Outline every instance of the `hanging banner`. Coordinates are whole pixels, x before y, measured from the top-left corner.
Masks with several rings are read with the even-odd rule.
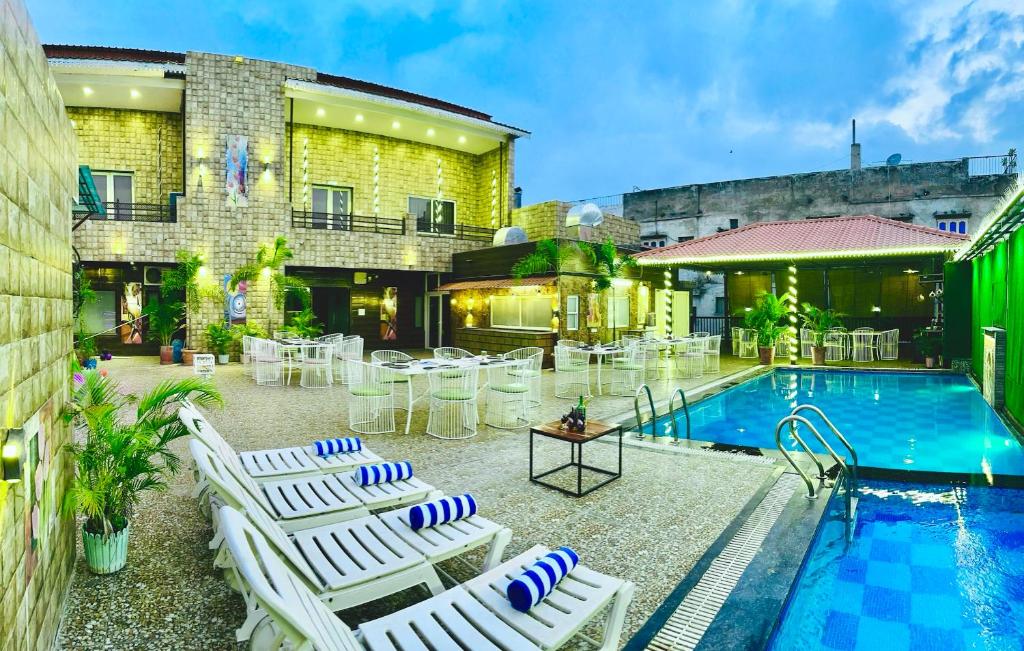
[[[397,319],[397,305],[398,287],[385,287],[380,306],[380,325],[381,339],[385,341],[393,341],[397,339],[397,332],[398,328]]]
[[[226,178],[226,202],[229,207],[248,207],[247,162],[248,157],[247,148],[248,140],[246,136],[236,135],[229,135],[226,139],[226,156],[225,160]]]
[[[223,278],[223,287],[225,295],[225,321],[232,325],[246,323],[246,311],[247,303],[246,299],[247,287],[247,281],[240,281],[233,292],[230,288],[230,284],[231,274],[225,274]]]
[[[137,345],[143,342],[142,322],[141,317],[142,312],[143,290],[142,282],[126,282],[124,288],[121,303],[120,323],[118,327],[118,333],[123,344]]]

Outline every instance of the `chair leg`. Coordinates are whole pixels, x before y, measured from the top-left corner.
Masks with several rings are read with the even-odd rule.
[[[600,647],[601,651],[613,651],[618,648],[626,613],[633,596],[635,589],[634,583],[626,581],[617,591],[607,616],[605,627],[605,633]]]
[[[485,557],[481,572],[487,572],[502,562],[504,551],[506,547],[511,540],[512,532],[510,528],[502,528],[495,536],[491,543],[487,554]]]

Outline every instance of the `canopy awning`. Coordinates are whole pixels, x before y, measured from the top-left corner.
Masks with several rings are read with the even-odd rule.
[[[491,289],[553,285],[556,281],[558,276],[541,276],[518,279],[512,278],[458,281],[447,283],[440,286],[437,290],[444,291],[479,289]]]

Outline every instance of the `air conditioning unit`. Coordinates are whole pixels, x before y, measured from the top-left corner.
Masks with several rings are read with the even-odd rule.
[[[144,285],[151,286],[149,285],[158,286],[162,284],[162,275],[165,268],[152,266],[144,266]]]

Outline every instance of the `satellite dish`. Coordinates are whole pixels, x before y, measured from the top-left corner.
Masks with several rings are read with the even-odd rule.
[[[902,157],[900,153],[895,153],[891,155],[886,159],[886,166],[896,166],[900,164]]]
[[[579,226],[596,227],[603,223],[603,214],[599,207],[592,203],[585,203],[575,205],[568,210],[565,223],[566,227]]]
[[[493,246],[500,246],[524,243],[528,241],[525,231],[521,227],[515,226],[509,227],[502,227],[495,232],[492,243]]]

